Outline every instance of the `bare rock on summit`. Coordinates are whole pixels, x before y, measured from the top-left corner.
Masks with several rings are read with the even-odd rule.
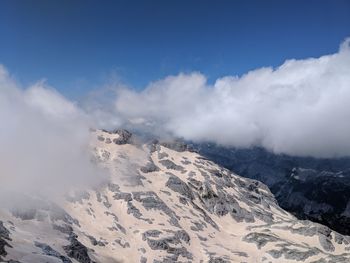
[[[120,136],[117,138],[113,139],[113,142],[116,144],[120,145],[129,143],[130,140],[133,134],[128,131],[123,129],[118,129],[112,132],[115,134],[117,134]]]

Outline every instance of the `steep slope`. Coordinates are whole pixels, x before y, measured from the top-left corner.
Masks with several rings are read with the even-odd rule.
[[[324,224],[341,233],[348,235],[350,234],[350,172],[322,172],[312,169],[294,168],[286,180],[275,185],[272,190],[279,201],[279,204],[290,212],[294,214],[299,218],[306,218]]]
[[[238,176],[193,152],[187,151],[185,147],[175,147],[171,144],[138,144],[131,134],[125,131],[118,130],[114,133],[99,131],[92,132],[92,148],[96,155],[95,161],[111,173],[110,179],[97,187],[83,191],[72,191],[64,198],[55,202],[26,196],[26,204],[32,204],[20,209],[1,209],[0,214],[0,257],[6,262],[197,262],[350,262],[350,238],[339,234],[319,224],[299,220],[279,207],[269,189],[260,182]]]
[[[334,230],[346,235],[350,235],[350,230],[349,226],[350,220],[350,158],[319,159],[308,157],[296,157],[280,154],[273,154],[261,148],[241,149],[222,147],[212,144],[194,144],[193,147],[209,159],[245,177],[258,180],[267,185],[275,196],[280,206],[284,209],[292,213],[300,219],[308,219],[328,226]]]

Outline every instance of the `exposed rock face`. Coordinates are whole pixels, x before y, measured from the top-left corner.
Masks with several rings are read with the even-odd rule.
[[[129,131],[121,129],[118,129],[114,131],[114,134],[118,134],[120,136],[117,138],[113,139],[113,142],[116,144],[120,145],[128,143],[132,136],[132,135]]]
[[[350,158],[319,159],[308,157],[294,157],[281,154],[274,154],[260,148],[244,149],[239,149],[223,147],[212,144],[195,144],[191,146],[201,154],[221,165],[245,177],[258,180],[268,185],[278,201],[279,205],[284,209],[292,213],[300,219],[307,219],[324,224],[337,231],[343,234],[350,235]]]
[[[45,255],[53,257],[60,259],[63,263],[72,263],[72,262],[69,258],[62,255],[58,252],[49,246],[49,245],[35,241],[34,243],[35,245],[36,246],[42,249],[42,251]]]
[[[93,262],[90,258],[88,254],[88,249],[80,242],[79,242],[77,238],[78,236],[73,233],[71,233],[69,237],[70,244],[66,246],[63,247],[65,251],[69,257],[76,260],[81,263],[89,263]]]
[[[184,141],[180,140],[173,140],[175,141],[167,142],[162,142],[159,144],[167,148],[171,149],[175,151],[181,152],[188,151],[193,151],[194,153],[194,150],[192,146],[185,143]]]
[[[10,237],[10,233],[8,229],[5,228],[3,223],[4,222],[0,221],[0,260],[7,255],[7,253],[5,249],[6,245],[7,247],[11,247],[7,241],[11,241]]]
[[[294,168],[286,178],[286,181],[275,184],[272,188],[280,205],[298,217],[304,219],[309,219],[326,225],[344,234],[350,235],[350,214],[348,213],[350,206],[350,172],[336,172],[338,173],[322,172],[311,169]]]
[[[103,130],[103,134],[97,136],[97,140],[104,143],[109,144],[113,142],[114,143],[118,145],[121,145],[129,143],[133,134],[128,131],[123,129],[117,129],[111,132],[112,131],[109,131]]]
[[[11,262],[79,262],[83,263],[98,262],[152,262],[267,262],[350,262],[350,238],[335,232],[324,226],[308,221],[301,221],[279,207],[275,198],[264,184],[254,180],[243,178],[184,148],[158,144],[146,145],[129,144],[131,135],[123,131],[114,133],[93,130],[92,148],[96,156],[95,160],[97,164],[109,170],[111,174],[109,182],[96,188],[82,191],[73,191],[56,203],[46,200],[37,201],[35,206],[13,211],[0,210],[0,261]],[[106,143],[122,137],[124,143]]]

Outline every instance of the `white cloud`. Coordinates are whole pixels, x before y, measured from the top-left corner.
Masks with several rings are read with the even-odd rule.
[[[143,91],[135,91],[122,86],[118,86],[116,102],[114,92],[107,88],[108,96],[93,93],[86,102],[83,110],[43,82],[39,82],[30,87],[22,88],[11,78],[5,68],[0,65],[0,193],[11,190],[23,193],[37,192],[54,194],[61,193],[71,186],[83,186],[96,180],[100,183],[100,173],[91,162],[88,148],[89,138],[89,127],[94,123],[101,126],[114,126],[135,127],[157,134],[169,134],[190,140],[201,141],[211,141],[221,144],[239,147],[262,146],[275,152],[302,156],[307,155],[319,157],[350,156],[350,39],[341,44],[339,52],[318,58],[299,60],[289,60],[275,70],[268,67],[252,71],[240,77],[229,76],[218,79],[212,86],[208,84],[205,76],[200,73],[181,74],[150,83]],[[0,196],[0,201],[4,204],[4,198]]]
[[[78,187],[98,179],[98,172],[95,166],[91,163],[88,149],[89,137],[89,120],[81,110],[73,103],[67,100],[56,91],[48,86],[43,82],[39,82],[33,86],[22,90],[8,74],[4,67],[0,66],[0,182],[0,193],[15,191],[27,194],[32,192],[52,195],[61,193],[71,186]],[[0,200],[4,202],[3,196]]]
[[[140,124],[140,119],[147,129],[157,133],[166,132],[189,140],[202,141],[212,141],[222,144],[240,147],[262,146],[277,153],[283,153],[302,156],[307,155],[319,157],[329,157],[350,155],[350,46],[350,38],[341,44],[339,52],[317,58],[312,58],[301,60],[289,60],[276,69],[269,67],[251,71],[241,77],[229,76],[218,79],[214,85],[208,85],[205,76],[199,73],[183,74],[168,77],[150,84],[144,90],[139,92],[128,89],[119,90],[116,102],[116,111],[119,118]]]

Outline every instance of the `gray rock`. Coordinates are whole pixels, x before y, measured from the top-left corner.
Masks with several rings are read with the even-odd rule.
[[[330,238],[324,235],[320,235],[319,237],[319,241],[321,245],[323,248],[324,249],[329,252],[333,252],[335,249],[334,245],[332,243],[329,239]]]
[[[198,235],[196,236],[200,239],[199,240],[203,241],[207,241],[208,239],[205,237]]]
[[[199,222],[196,221],[192,223],[195,224],[189,228],[193,231],[203,231],[205,227],[206,228],[207,227],[206,224]]]
[[[187,199],[181,196],[180,198],[179,196],[179,202],[184,205],[188,205]]]
[[[147,239],[148,246],[153,250],[165,250],[169,249],[169,246],[167,242],[165,242],[167,241],[163,239],[157,240],[151,239]]]
[[[281,241],[280,239],[274,236],[268,234],[262,233],[252,232],[254,233],[249,233],[248,235],[244,236],[243,241],[250,243],[255,243],[258,249],[260,249],[270,242],[276,242]]]
[[[335,237],[335,242],[339,244],[343,244],[348,245],[350,244],[350,237],[348,236],[343,236],[336,232],[333,232]]]
[[[230,263],[230,261],[224,259],[219,257],[213,257],[207,262],[210,263]]]
[[[191,164],[192,163],[188,160],[181,160],[181,163],[185,165]]]
[[[87,247],[85,247],[82,243],[78,241],[77,237],[78,236],[73,233],[72,233],[69,238],[70,244],[66,246],[63,247],[68,256],[76,260],[81,263],[93,263],[93,262],[89,256]]]
[[[129,248],[130,246],[129,242],[127,242],[124,240],[120,238],[119,238],[114,241],[122,247],[125,248]]]
[[[209,223],[212,227],[218,230],[219,230],[219,227],[218,226],[211,218],[206,212],[205,210],[201,208],[196,204],[192,201],[190,202],[193,208],[197,210],[197,211],[201,213],[201,215],[205,222]]]
[[[119,136],[119,137],[115,139],[113,139],[113,142],[116,144],[121,145],[129,143],[132,136],[132,135],[129,131],[122,129],[117,129],[112,133],[120,135]]]
[[[126,230],[121,224],[117,223],[115,223],[118,229],[124,234],[126,234]]]
[[[61,220],[62,221],[67,224],[74,224],[78,226],[80,226],[79,222],[78,220],[73,218],[63,209],[57,205],[55,204],[51,204],[50,211],[50,218],[53,222]]]
[[[194,195],[192,191],[188,185],[176,176],[175,175],[171,175],[166,183],[166,186],[170,188],[172,190],[186,197],[191,200],[195,199],[194,198]]]
[[[146,249],[144,248],[140,248],[137,250],[141,251],[144,255],[146,253]]]
[[[169,157],[169,155],[165,152],[159,152],[158,155],[158,159],[163,159]]]
[[[99,135],[98,137],[97,135],[97,139],[100,141],[104,142],[105,140],[105,138],[104,137]]]
[[[175,151],[182,152],[189,150],[191,148],[183,141],[179,140],[175,140],[171,142],[162,142],[161,145],[167,148],[171,149]]]
[[[136,201],[141,202],[145,209],[148,210],[154,209],[163,211],[170,219],[169,222],[174,226],[180,227],[179,226],[178,219],[179,219],[174,211],[169,208],[158,196],[155,192],[149,191],[145,192],[133,192],[133,197]]]
[[[152,250],[165,250],[168,254],[172,254],[172,256],[167,259],[171,259],[174,261],[168,261],[171,262],[177,262],[177,260],[180,255],[188,259],[192,259],[193,257],[191,253],[187,251],[188,250],[184,247],[173,247],[168,244],[171,243],[176,243],[177,241],[170,238],[166,238],[162,239],[157,239],[159,240],[151,239],[147,239],[147,242],[149,246]]]
[[[0,223],[0,259],[1,261],[3,256],[4,258],[7,254],[5,247],[13,247],[6,241],[11,241],[10,237],[10,233],[9,230],[6,229],[1,220]]]
[[[98,240],[94,237],[90,235],[86,235],[89,239],[92,245],[95,246],[105,246],[107,242],[104,242],[100,240]]]
[[[149,230],[147,231],[142,234],[144,242],[146,240],[147,240],[148,237],[153,237],[154,239],[154,237],[158,238],[161,233],[162,235],[162,232],[158,230]]]
[[[128,201],[127,206],[128,204],[128,208],[127,213],[130,214],[131,214],[136,218],[140,219],[142,216],[142,215],[139,209],[133,205],[131,201]]]
[[[73,231],[73,229],[71,225],[65,223],[61,225],[53,224],[52,225],[53,229],[58,231],[62,233],[70,235]]]
[[[179,230],[175,233],[175,237],[179,239],[185,241],[183,242],[189,243],[190,241],[190,237],[188,233],[184,230]]]
[[[300,251],[296,249],[291,249],[287,247],[284,247],[279,250],[274,249],[272,250],[267,251],[272,257],[277,258],[284,256],[284,258],[291,260],[295,260],[299,262],[302,261],[304,261],[310,257],[311,257],[318,254],[318,251],[315,249],[311,249],[307,251]]]
[[[159,163],[160,163],[168,169],[173,170],[184,172],[185,172],[185,171],[184,167],[181,166],[176,164],[170,160],[168,159],[164,159],[166,160],[160,160]]]
[[[10,240],[10,233],[8,229],[6,228],[5,227],[2,221],[0,221],[0,238],[4,238],[5,239]]]
[[[327,263],[327,260],[326,260],[322,258],[323,259],[320,259],[315,261],[309,262],[312,263]]]
[[[154,163],[152,159],[150,159],[146,165],[141,167],[141,169],[140,167],[141,172],[145,173],[149,173],[158,171],[160,170],[159,167],[157,167]]]
[[[55,257],[59,259],[64,263],[72,263],[72,261],[67,257],[62,255],[51,247],[49,245],[35,241],[34,244],[35,246],[40,248],[45,255]]]
[[[120,190],[120,186],[116,184],[110,183],[108,185],[108,189],[112,192],[119,192]]]
[[[108,197],[104,195],[104,197],[105,201],[103,201],[103,205],[108,209],[113,205],[109,202]]]
[[[115,193],[113,197],[116,200],[123,200],[127,202],[132,201],[132,197],[131,193],[121,192],[117,193]]]

